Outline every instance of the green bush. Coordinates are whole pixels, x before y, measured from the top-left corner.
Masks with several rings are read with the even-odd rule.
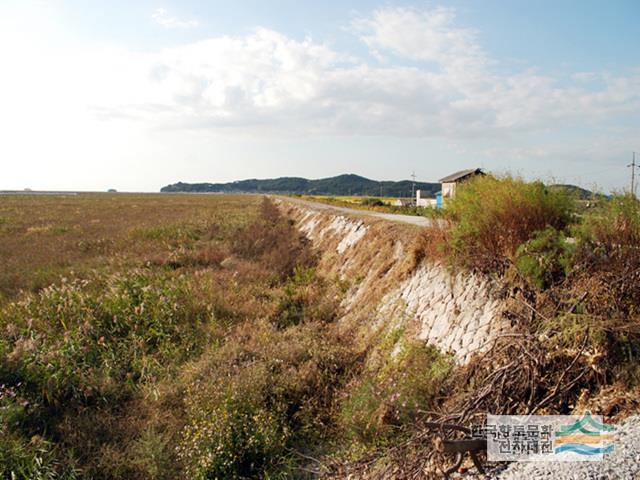
[[[509,177],[497,178],[490,176],[481,176],[460,185],[456,195],[447,205],[448,214],[454,223],[448,244],[448,251],[451,259],[456,264],[489,272],[502,273],[513,262],[518,248],[533,237],[536,232],[544,230],[549,227],[562,231],[568,226],[574,211],[574,200],[562,191],[550,190],[542,183],[537,181],[529,183],[517,178]]]
[[[367,197],[369,198],[365,198],[360,201],[360,204],[364,206],[384,206],[385,204],[383,201],[378,198],[372,197]]]
[[[280,328],[285,328],[311,320],[326,322],[332,321],[336,318],[340,299],[343,294],[340,289],[345,286],[328,282],[317,275],[315,268],[296,267],[294,273],[284,284],[281,297],[275,312],[271,317],[271,322]]]
[[[284,285],[283,294],[276,312],[272,318],[272,322],[280,328],[284,328],[299,324],[305,320],[308,308],[310,307],[309,291],[315,276],[315,269],[311,268],[306,269],[300,267],[296,267],[293,275]]]
[[[195,403],[191,397],[189,403],[190,420],[183,432],[180,453],[186,461],[188,478],[196,479],[234,479],[254,476],[260,472],[273,472],[278,470],[286,454],[285,448],[292,433],[287,424],[286,405],[277,403],[271,405],[268,399],[270,376],[263,363],[245,366],[234,378],[222,382],[216,388],[206,388],[208,398],[203,398],[200,392],[193,392]]]
[[[127,395],[130,386],[153,377],[159,370],[163,358],[175,360],[192,355],[204,325],[211,317],[208,306],[193,304],[187,284],[181,279],[159,276],[140,272],[121,277],[111,277],[105,285],[94,285],[86,281],[67,282],[59,286],[51,286],[21,302],[11,304],[0,313],[0,327],[12,333],[0,340],[0,352],[4,352],[3,361],[8,368],[2,372],[6,377],[0,380],[14,385],[19,382],[47,405],[67,405],[69,401],[90,402],[100,399],[117,399]]]
[[[2,429],[0,424],[0,478],[15,480],[53,480],[58,479],[71,480],[79,477],[72,468],[64,468],[58,462],[54,454],[52,444],[39,437],[34,437],[28,442]]]
[[[357,385],[355,385],[349,393],[349,396],[342,406],[340,421],[349,440],[355,440],[367,444],[372,444],[378,441],[383,441],[384,435],[388,434],[388,428],[377,417],[377,413],[381,406],[382,402],[383,392],[373,377],[362,378]]]
[[[341,340],[321,332],[317,325],[303,324],[282,330],[267,322],[257,322],[250,326],[244,324],[222,348],[205,355],[194,367],[186,388],[187,420],[178,449],[179,455],[185,465],[188,478],[202,479],[259,477],[264,478],[291,477],[295,462],[291,457],[291,450],[298,450],[322,437],[331,423],[334,396],[355,358]]]
[[[420,410],[428,407],[438,393],[440,387],[453,367],[451,359],[436,348],[417,341],[405,342],[395,356],[391,354],[390,345],[383,341],[378,368],[361,377],[355,385],[342,405],[340,416],[341,425],[349,439],[365,444],[385,443],[397,427],[407,426],[416,420]]]
[[[605,201],[600,202],[598,208],[590,211],[577,231],[578,238],[584,242],[588,242],[594,247],[602,249],[617,250],[621,251],[640,245],[640,201],[630,194],[617,194]]]
[[[566,241],[565,235],[552,227],[535,233],[533,237],[518,248],[516,254],[516,265],[519,271],[532,285],[541,290],[547,288],[565,277],[570,267],[574,246]]]
[[[573,275],[577,286],[589,290],[589,297],[592,301],[590,307],[591,313],[609,317],[616,315],[621,315],[626,318],[632,318],[640,314],[640,201],[630,194],[614,195],[611,199],[601,202],[598,208],[591,211],[576,230],[577,244]]]

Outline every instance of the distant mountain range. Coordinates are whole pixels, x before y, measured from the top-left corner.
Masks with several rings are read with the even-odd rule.
[[[579,187],[574,185],[566,184],[556,184],[548,186],[550,189],[559,190],[563,190],[581,200],[602,199],[606,198],[607,196],[601,193],[594,193],[593,191]]]
[[[250,179],[225,183],[186,183],[180,182],[163,187],[160,192],[229,193],[271,193],[317,195],[339,195],[401,197],[411,197],[413,183],[409,180],[397,181],[377,181],[353,174],[345,174],[333,177],[313,180],[297,177],[283,177],[272,179]],[[567,191],[580,199],[590,199],[594,197],[594,192],[572,185],[556,184],[549,187]],[[423,197],[434,197],[437,192],[441,190],[441,183],[415,182],[415,189],[421,189]],[[596,198],[603,195],[596,194]]]
[[[400,197],[411,197],[412,191],[412,184],[411,180],[396,181],[377,181],[353,174],[346,174],[333,177],[313,180],[297,177],[284,177],[273,179],[252,179],[223,183],[187,183],[179,182],[162,188],[160,192],[192,192],[251,193],[272,193],[322,195],[350,195]],[[440,183],[416,182],[415,189],[421,189],[424,197],[435,197],[436,192],[440,191],[441,187]]]

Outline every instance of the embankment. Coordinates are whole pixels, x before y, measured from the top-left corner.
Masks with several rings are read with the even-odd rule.
[[[412,249],[421,227],[359,215],[350,215],[324,208],[319,209],[282,199],[278,201],[282,210],[313,243],[314,247],[320,252],[319,270],[325,277],[335,279],[345,285],[346,293],[342,303],[343,313],[340,322],[366,336],[399,329],[437,347],[444,352],[451,352],[460,363],[466,363],[474,353],[486,350],[497,337],[509,328],[509,322],[503,317],[504,305],[496,285],[486,278],[466,272],[453,274],[442,266],[427,259],[417,263]]]

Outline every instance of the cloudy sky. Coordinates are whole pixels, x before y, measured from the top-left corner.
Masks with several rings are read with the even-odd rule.
[[[153,191],[176,181],[222,181],[283,176],[323,177],[352,172],[376,179],[407,179],[413,170],[420,180],[431,181],[460,168],[482,166],[488,169],[609,190],[627,187],[631,152],[640,149],[640,1],[476,0],[445,2],[250,0],[168,1],[0,0],[0,189],[60,189]]]

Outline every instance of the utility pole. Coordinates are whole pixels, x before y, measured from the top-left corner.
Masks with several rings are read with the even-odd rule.
[[[632,163],[626,166],[631,168],[631,193],[635,198],[635,172],[636,168],[640,168],[640,165],[636,164],[635,158],[636,152],[632,152]]]
[[[415,177],[416,179],[415,171],[413,171],[411,175],[412,181],[412,194],[411,198],[415,201]]]

